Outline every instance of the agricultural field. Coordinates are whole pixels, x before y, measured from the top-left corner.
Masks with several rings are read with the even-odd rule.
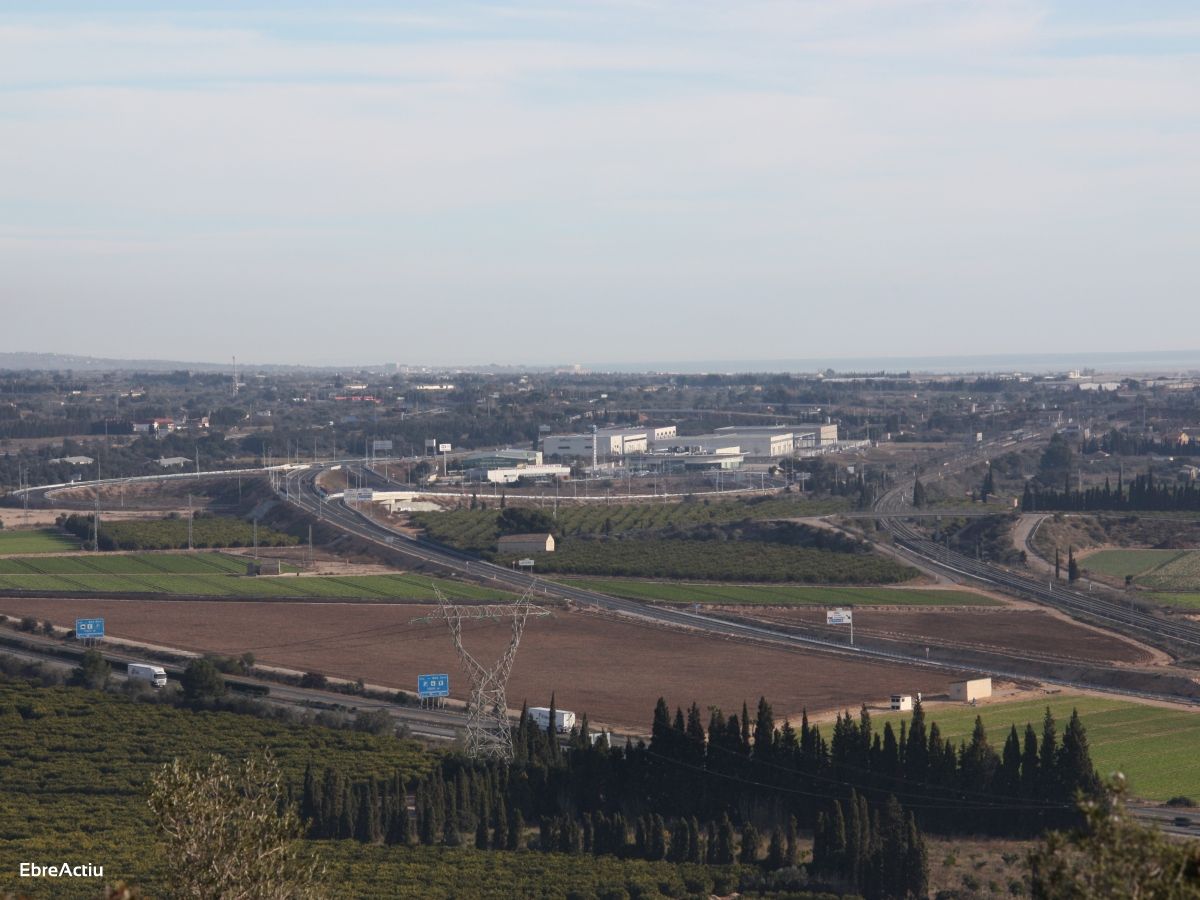
[[[124,575],[141,574],[152,575],[175,574],[245,574],[247,559],[218,553],[205,552],[177,554],[130,554],[112,555],[100,553],[32,558],[0,558],[0,575]],[[286,571],[294,571],[293,567],[286,567]]]
[[[50,529],[24,530],[0,529],[0,555],[55,553],[74,551],[79,549],[80,541],[59,531]]]
[[[0,591],[35,591],[49,593],[121,593],[240,598],[283,598],[350,599],[382,602],[402,600],[427,602],[435,599],[434,585],[451,599],[484,600],[510,597],[506,592],[457,582],[413,575],[286,576],[245,577],[246,559],[215,553],[178,554],[174,553],[115,555],[96,554],[27,558],[0,558]],[[286,563],[280,569],[285,573],[297,571]]]
[[[764,606],[998,606],[1001,602],[983,595],[967,591],[887,588],[808,587],[785,585],[753,585],[620,580],[614,579],[561,579],[565,584],[631,599],[665,603]]]
[[[1138,596],[1142,599],[1147,599],[1159,604],[1187,610],[1200,611],[1200,593],[1176,592],[1152,592]]]
[[[535,572],[589,575],[747,582],[797,582],[811,584],[895,584],[915,578],[917,571],[881,556],[866,552],[841,552],[753,541],[681,540],[568,540],[552,554],[535,554]]]
[[[182,517],[147,520],[105,520],[102,515],[98,543],[101,551],[122,550],[126,551],[183,549],[189,547],[189,521]],[[191,524],[191,546],[199,548],[250,547],[257,541],[258,546],[292,546],[300,543],[296,537],[262,526],[255,531],[253,524],[235,517],[205,515],[196,517]],[[83,540],[90,540],[92,533],[92,517],[76,515],[67,516],[63,527]]]
[[[136,702],[118,695],[60,687],[34,687],[22,681],[0,681],[0,720],[5,738],[0,749],[0,765],[4,773],[4,802],[0,807],[0,892],[12,890],[34,897],[96,897],[97,884],[73,885],[17,878],[20,861],[58,859],[70,847],[72,860],[102,862],[108,879],[130,878],[146,888],[155,887],[152,825],[144,797],[145,782],[156,767],[176,757],[194,758],[216,751],[236,758],[269,746],[289,782],[300,783],[306,764],[342,767],[355,778],[386,777],[399,770],[417,777],[433,766],[434,757],[413,743],[356,732],[287,724],[224,712],[193,712],[164,705]]]
[[[1186,555],[1192,551],[1177,550],[1128,549],[1102,550],[1080,558],[1078,561],[1081,568],[1098,575],[1121,579],[1128,575],[1141,576],[1171,562],[1181,556]]]
[[[1128,777],[1133,796],[1160,802],[1178,795],[1200,799],[1200,756],[1194,751],[1200,739],[1200,712],[1177,708],[1160,707],[1107,698],[1056,693],[1039,699],[1002,703],[987,703],[974,708],[963,706],[937,706],[926,709],[926,722],[936,721],[944,736],[969,741],[976,715],[982,717],[991,744],[999,752],[1013,722],[1021,735],[1027,722],[1032,723],[1040,739],[1043,715],[1048,706],[1056,720],[1060,737],[1073,709],[1078,711],[1087,732],[1093,760],[1103,777],[1119,770]],[[891,721],[896,729],[904,714],[879,714],[876,718],[881,729],[884,721]]]
[[[763,497],[747,501],[743,500],[626,504],[559,505],[555,520],[558,532],[565,536],[596,535],[617,535],[673,529],[681,530],[702,525],[728,523],[749,519],[754,520],[777,519],[825,515],[846,510],[850,505],[842,499],[815,500]],[[500,533],[498,508],[415,513],[411,519],[432,539],[462,549],[481,552],[493,549]]]
[[[959,675],[896,664],[883,664],[739,642],[698,633],[678,632],[576,610],[555,609],[550,616],[529,620],[507,689],[510,707],[548,705],[552,691],[560,708],[588,714],[592,722],[640,732],[648,727],[657,698],[664,696],[685,707],[693,700],[732,711],[764,694],[772,700],[778,720],[789,715],[795,723],[805,707],[810,713],[883,700],[895,689],[940,693]],[[435,610],[429,605],[207,601],[0,598],[0,611],[18,619],[29,614],[67,628],[79,617],[104,616],[109,636],[182,649],[236,656],[252,651],[260,664],[309,671],[411,691],[420,672],[450,672],[452,697],[465,700],[469,694],[446,626],[438,622],[412,624],[412,620]],[[463,625],[464,645],[481,660],[495,660],[506,646],[511,632],[505,623],[473,621]]]
[[[988,607],[972,606],[930,606],[884,607],[865,605],[855,609],[855,630],[860,639],[901,640],[911,645],[1010,652],[1039,655],[1048,662],[1117,663],[1132,665],[1150,665],[1155,657],[1146,648],[1112,633],[1091,628],[1043,610],[1002,605]],[[799,627],[835,639],[846,634],[844,626],[826,626],[824,607],[794,606],[790,607],[759,607],[746,610],[744,615],[769,624]]]

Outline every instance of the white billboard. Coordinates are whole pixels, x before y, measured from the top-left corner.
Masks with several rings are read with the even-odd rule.
[[[391,451],[393,448],[393,442],[390,440],[374,440],[372,443],[372,447],[375,452],[381,451]]]
[[[442,443],[438,445],[438,451],[442,453],[446,453],[451,452],[453,446],[449,443]]]
[[[852,609],[833,609],[826,611],[826,625],[843,625],[852,623]]]

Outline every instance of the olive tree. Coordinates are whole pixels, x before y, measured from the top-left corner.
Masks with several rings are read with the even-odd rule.
[[[188,898],[221,898],[225,900],[284,900],[323,896],[323,870],[316,858],[302,850],[303,825],[295,809],[286,802],[280,770],[269,754],[254,756],[239,764],[215,754],[204,762],[188,763],[177,758],[160,769],[152,778],[149,803],[164,844],[164,857],[173,896]]]

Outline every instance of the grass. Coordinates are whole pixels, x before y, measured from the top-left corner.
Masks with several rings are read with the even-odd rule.
[[[2,529],[0,533],[0,555],[52,553],[78,550],[80,545],[78,540],[51,529],[25,530],[16,530]]]
[[[1147,599],[1163,605],[1192,610],[1200,609],[1200,593],[1174,592],[1154,592],[1138,595],[1139,599]]]
[[[631,599],[684,604],[700,603],[711,604],[785,606],[830,605],[997,606],[999,602],[981,595],[962,591],[879,588],[811,587],[786,585],[750,585],[592,579],[562,579],[565,584]]]
[[[0,575],[121,575],[198,574],[245,575],[247,559],[210,552],[181,554],[135,554],[127,555],[89,554],[26,559],[18,557],[0,559]],[[282,569],[286,572],[294,572],[294,568],[285,564]]]
[[[969,739],[977,714],[982,718],[992,745],[999,753],[1012,723],[1022,735],[1026,722],[1032,723],[1040,738],[1043,718],[1047,705],[1056,719],[1060,737],[1074,707],[1078,710],[1089,739],[1093,761],[1103,777],[1120,770],[1128,777],[1132,794],[1143,799],[1162,801],[1178,794],[1200,799],[1200,756],[1194,751],[1200,739],[1200,712],[1155,706],[1099,697],[1063,694],[1033,700],[926,710],[926,722],[936,721],[943,734],[957,741]],[[897,729],[903,714],[884,714],[874,717],[880,729],[887,720]]]
[[[510,597],[506,592],[457,582],[412,575],[320,576],[290,577],[244,577],[246,559],[212,552],[188,554],[163,553],[119,555],[92,554],[64,557],[0,559],[0,591],[35,591],[49,593],[125,593],[154,595],[260,599],[285,598],[318,598],[386,601],[399,600],[435,601],[434,585],[450,598],[458,600],[491,600]],[[292,567],[283,565],[284,573],[297,571]]]
[[[1142,576],[1172,562],[1191,551],[1140,549],[1101,550],[1080,560],[1081,567],[1097,574],[1110,577],[1121,578],[1127,575]]]

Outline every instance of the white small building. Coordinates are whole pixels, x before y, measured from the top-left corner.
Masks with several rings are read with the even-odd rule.
[[[468,473],[471,480],[482,481],[499,484],[514,484],[523,479],[539,481],[560,480],[570,478],[570,467],[559,465],[547,464],[500,468],[472,468]]]
[[[911,711],[913,708],[913,697],[910,695],[892,694],[890,698],[890,708],[894,711]]]
[[[514,555],[526,553],[547,552],[555,552],[555,540],[552,534],[545,533],[543,534],[518,534],[501,536],[497,541],[498,552],[502,555]]]
[[[963,702],[970,702],[991,697],[992,693],[992,681],[990,677],[962,681],[950,683],[949,692],[950,699]]]
[[[192,462],[188,457],[176,456],[178,457],[162,458],[158,459],[158,464],[163,468],[182,466]]]
[[[75,456],[69,456],[48,460],[52,463],[59,463],[80,466],[86,466],[91,465],[96,461],[92,458],[87,456],[77,455]]]

